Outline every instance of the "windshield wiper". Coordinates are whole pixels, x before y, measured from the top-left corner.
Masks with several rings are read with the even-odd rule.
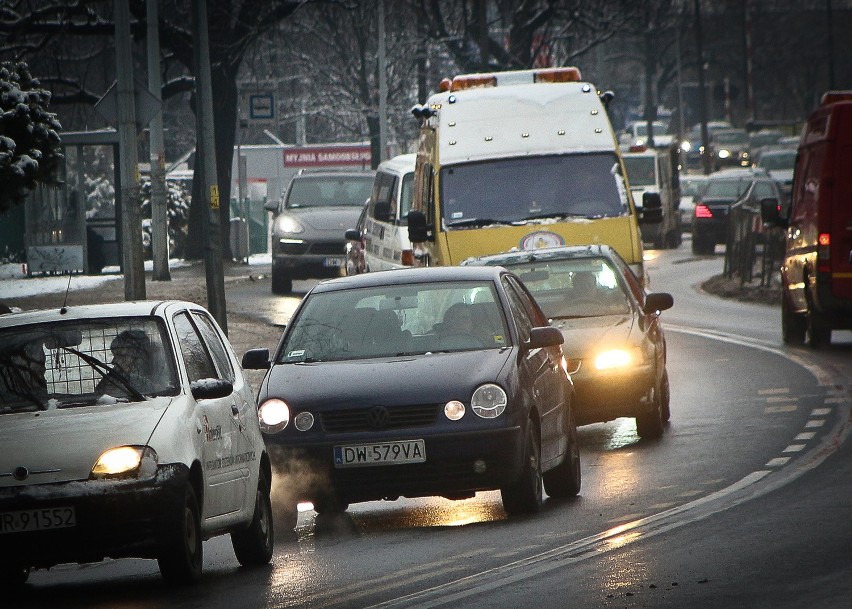
[[[496,224],[500,224],[504,225],[512,223],[504,220],[481,218],[470,218],[468,219],[460,220],[453,222],[448,222],[447,226],[451,228],[464,227],[481,227]]]
[[[87,363],[103,377],[110,376],[110,379],[115,379],[127,389],[134,401],[145,401],[146,397],[137,389],[133,385],[124,374],[119,371],[115,366],[110,367],[99,359],[91,355],[70,347],[62,347],[67,351],[75,355]]]
[[[538,220],[543,219],[562,219],[570,217],[587,217],[587,214],[577,214],[566,212],[549,212],[545,213],[536,214],[525,217],[522,221]]]

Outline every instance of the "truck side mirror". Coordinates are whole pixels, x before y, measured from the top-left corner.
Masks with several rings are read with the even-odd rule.
[[[426,216],[421,210],[410,210],[407,216],[409,239],[412,243],[419,243],[424,242],[430,239],[429,233],[430,228],[426,221]]]
[[[663,217],[662,202],[660,194],[656,192],[645,192],[643,195],[643,210],[641,220],[642,223],[649,224],[656,224],[662,222]]]
[[[348,241],[359,241],[361,237],[361,231],[356,228],[352,228],[345,231],[345,239]]]

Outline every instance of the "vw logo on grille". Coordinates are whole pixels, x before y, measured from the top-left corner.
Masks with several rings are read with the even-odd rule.
[[[21,481],[27,479],[30,473],[28,469],[24,466],[20,466],[15,468],[13,472],[13,476],[16,480]]]
[[[367,421],[370,427],[378,429],[386,427],[389,421],[390,417],[389,413],[385,407],[378,406],[369,410],[367,414]]]

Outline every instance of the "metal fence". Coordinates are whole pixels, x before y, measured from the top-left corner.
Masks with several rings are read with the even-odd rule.
[[[780,268],[784,252],[784,230],[776,227],[771,228],[764,225],[761,218],[760,208],[749,205],[746,200],[732,205],[728,219],[728,230],[724,266],[724,274],[728,279],[739,278],[741,284],[758,282],[761,287],[769,287],[776,281],[780,281]]]

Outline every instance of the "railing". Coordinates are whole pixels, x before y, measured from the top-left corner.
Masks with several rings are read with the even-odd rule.
[[[749,201],[743,201],[732,205],[728,218],[728,234],[724,265],[724,274],[728,279],[738,277],[742,284],[759,282],[760,287],[768,287],[776,280],[780,280],[780,268],[784,252],[784,229],[766,227],[762,221],[759,206],[751,205]]]

